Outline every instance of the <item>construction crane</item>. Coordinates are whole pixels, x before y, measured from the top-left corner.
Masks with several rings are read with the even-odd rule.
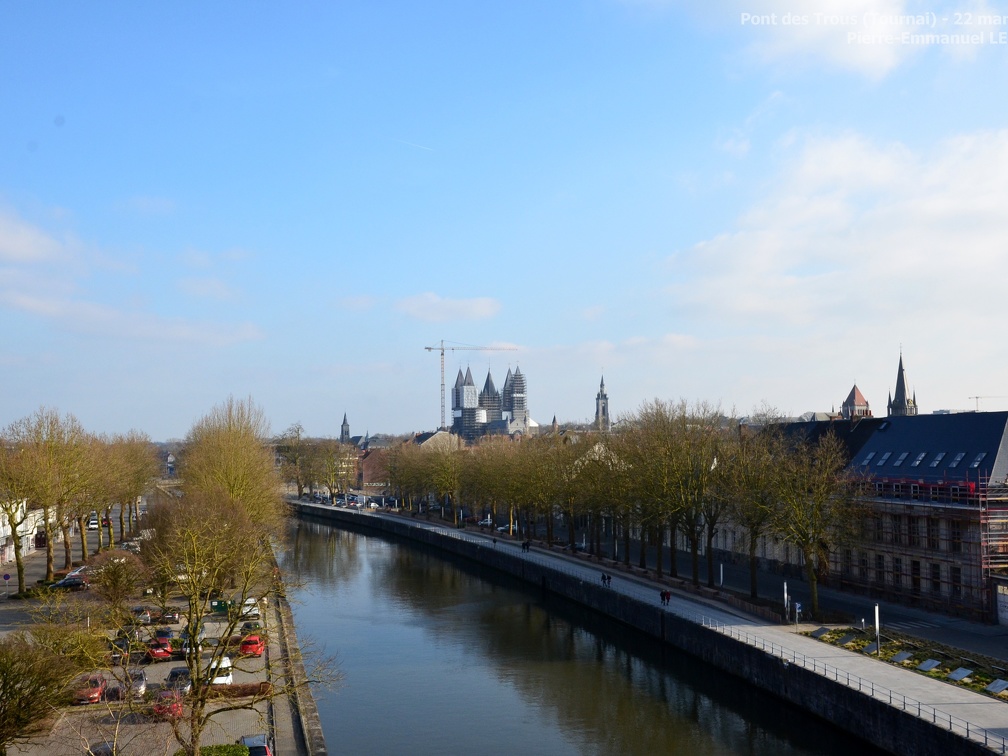
[[[495,347],[473,346],[462,345],[456,346],[446,346],[444,340],[441,340],[439,345],[425,347],[425,351],[440,351],[441,391],[441,421],[440,430],[447,430],[445,408],[445,351],[517,351],[516,347]]]
[[[980,395],[978,396],[970,396],[969,399],[974,399],[976,403],[976,410],[974,411],[979,411],[979,399],[1000,398],[1008,398],[1003,395]]]

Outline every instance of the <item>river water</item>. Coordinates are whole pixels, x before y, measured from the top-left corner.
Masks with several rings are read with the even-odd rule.
[[[729,676],[611,621],[467,562],[448,560],[406,544],[339,530],[329,525],[300,521],[291,525],[289,546],[281,561],[284,573],[299,584],[289,591],[301,646],[338,659],[344,679],[340,689],[314,691],[328,747],[332,754],[642,754],[748,754],[752,756],[869,753],[867,746]]]

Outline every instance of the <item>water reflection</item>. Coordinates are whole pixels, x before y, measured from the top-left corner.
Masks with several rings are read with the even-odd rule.
[[[618,624],[468,563],[442,559],[409,546],[302,521],[293,523],[289,550],[282,561],[285,573],[299,576],[303,584],[294,591],[297,632],[339,651],[348,685],[336,694],[318,692],[318,704],[330,750],[342,753],[435,753],[706,754],[820,754],[868,752],[867,747],[745,685]]]

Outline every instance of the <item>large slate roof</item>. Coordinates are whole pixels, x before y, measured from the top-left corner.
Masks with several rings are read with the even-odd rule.
[[[923,415],[886,418],[861,448],[853,460],[853,467],[875,478],[903,479],[928,483],[954,482],[989,478],[992,484],[1002,484],[1008,475],[1008,412],[984,412]]]
[[[785,432],[789,437],[815,443],[827,432],[834,432],[845,447],[853,470],[876,479],[904,480],[922,483],[953,483],[967,481],[989,480],[992,485],[1005,483],[1008,478],[1008,412],[969,412],[957,413],[792,423],[785,426]]]

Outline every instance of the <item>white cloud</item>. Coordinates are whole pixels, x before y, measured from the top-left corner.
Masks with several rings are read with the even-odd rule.
[[[431,322],[444,322],[456,320],[478,320],[490,318],[500,311],[500,301],[486,297],[463,299],[453,299],[443,298],[431,292],[421,294],[405,298],[395,304],[397,310],[415,319]]]
[[[898,342],[908,341],[931,353],[986,355],[991,371],[1006,367],[1008,355],[991,327],[1003,320],[1004,281],[1008,281],[1008,258],[1002,246],[1008,231],[1008,130],[959,135],[918,153],[899,143],[881,144],[853,134],[797,139],[770,195],[739,217],[735,228],[671,256],[669,270],[676,279],[668,290],[680,313],[702,327],[752,373],[782,368],[786,361],[827,359],[873,361],[864,353],[880,349],[894,365]],[[949,384],[962,381],[947,361],[938,360],[933,381],[945,370]]]
[[[62,255],[64,244],[37,228],[10,214],[0,211],[0,262],[19,263],[35,263],[55,260]]]

